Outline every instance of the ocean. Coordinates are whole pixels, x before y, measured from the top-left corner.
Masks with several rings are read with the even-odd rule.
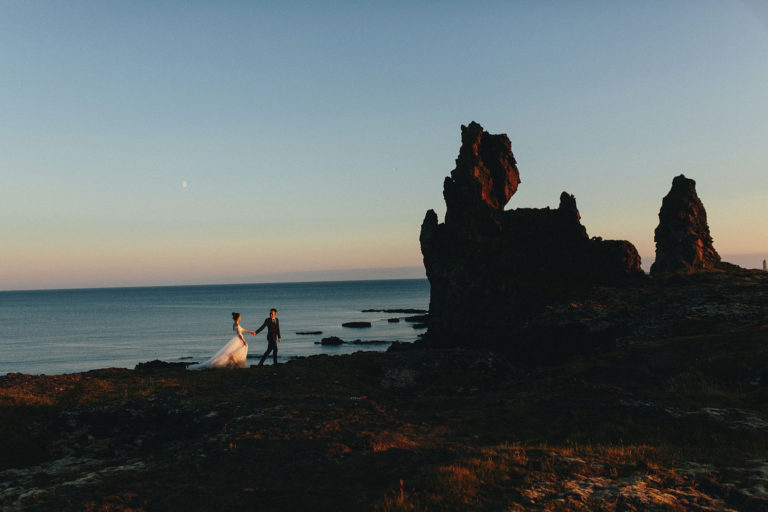
[[[25,291],[0,291],[0,375],[15,372],[38,374],[72,373],[107,367],[133,368],[137,363],[158,359],[170,362],[202,361],[210,357],[233,336],[231,312],[242,314],[241,325],[255,331],[269,315],[269,308],[277,308],[282,333],[278,361],[317,354],[341,354],[364,350],[385,350],[390,344],[323,346],[315,343],[325,337],[336,336],[344,340],[414,342],[423,330],[404,320],[406,313],[362,312],[367,309],[429,309],[429,282],[424,279],[155,287]],[[255,364],[267,347],[266,329],[257,336],[245,335],[249,345],[249,364]],[[361,329],[341,327],[343,322],[368,321],[373,326]],[[389,322],[389,318],[400,318],[398,323]],[[318,331],[323,334],[296,334]]]

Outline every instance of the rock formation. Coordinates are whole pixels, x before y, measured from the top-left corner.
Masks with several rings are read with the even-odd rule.
[[[490,345],[517,348],[524,342],[521,333],[528,327],[529,319],[555,300],[575,290],[597,284],[610,284],[644,276],[640,267],[640,258],[634,246],[627,241],[604,241],[598,238],[590,239],[582,224],[574,196],[562,192],[558,209],[503,209],[520,184],[519,172],[506,135],[491,135],[475,122],[462,127],[462,145],[454,169],[444,183],[444,196],[447,208],[444,223],[439,223],[435,211],[428,210],[421,228],[420,241],[427,274],[431,286],[429,332],[424,341],[433,345]]]
[[[456,168],[444,182],[444,197],[447,207],[446,222],[453,224],[469,222],[485,221],[492,217],[494,211],[501,211],[515,192],[520,182],[519,174],[508,137],[504,134],[491,135],[484,131],[480,125],[473,122],[467,127],[462,126],[462,144],[456,163]]]
[[[651,268],[651,273],[701,270],[720,266],[721,259],[714,248],[707,221],[706,211],[696,192],[695,181],[682,175],[674,178],[670,192],[664,197],[659,214],[659,224],[655,231],[656,259]]]

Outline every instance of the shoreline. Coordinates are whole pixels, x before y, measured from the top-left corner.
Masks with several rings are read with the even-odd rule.
[[[530,360],[497,348],[436,348],[425,343],[406,351],[361,351],[337,356],[311,355],[274,366],[193,372],[160,362],[135,369],[105,369],[51,376],[12,374],[0,378],[0,506],[5,510],[162,510],[171,512],[194,509],[451,510],[634,510],[755,511],[768,509],[768,493],[764,486],[768,463],[768,327],[766,320],[768,275],[741,271],[668,276],[639,288],[598,288],[551,306],[537,323],[565,327],[560,332],[614,333],[613,324],[627,327],[613,343],[592,352]]]
[[[419,332],[404,324],[389,324],[384,313],[362,313],[364,308],[423,308],[428,301],[429,287],[427,280],[389,280],[330,283],[183,287],[39,292],[5,297],[0,333],[4,355],[0,365],[0,373],[17,372],[40,374],[69,373],[107,367],[133,368],[138,363],[154,359],[181,361],[181,357],[208,358],[230,339],[232,330],[231,311],[243,313],[245,327],[255,329],[268,314],[269,308],[278,306],[284,337],[279,355],[281,359],[321,352],[314,342],[325,336],[336,336],[347,340],[352,335],[341,326],[345,322],[363,320],[372,322],[373,328],[353,336],[363,340],[412,341]],[[45,326],[39,333],[31,332],[25,319],[45,312]],[[263,352],[264,336],[248,337],[251,354]],[[308,336],[294,334],[307,331],[324,333]],[[351,346],[340,351],[353,350]]]
[[[745,387],[727,383],[743,375],[753,380],[753,365],[768,360],[768,328],[758,325],[722,333],[661,340],[549,366],[525,366],[504,354],[486,350],[440,349],[310,356],[273,367],[191,372],[175,367],[148,367],[136,370],[106,369],[56,376],[0,376],[0,409],[5,420],[0,427],[0,448],[6,455],[0,468],[0,506],[9,510],[78,510],[89,504],[120,510],[188,510],[192,508],[303,508],[351,510],[463,509],[550,509],[565,500],[573,510],[591,510],[595,499],[609,509],[623,496],[636,496],[633,506],[660,506],[671,501],[690,510],[748,510],[768,506],[768,495],[758,493],[760,463],[768,465],[768,409],[765,405],[766,381]],[[729,373],[708,375],[707,368],[721,367],[730,360]],[[708,357],[693,361],[687,358],[692,345]],[[733,351],[751,355],[734,366]],[[568,491],[570,485],[583,490],[581,496]]]
[[[279,365],[287,364],[292,361],[325,356],[338,357],[350,354],[348,353],[339,353],[335,350],[341,345],[358,348],[352,353],[365,352],[386,352],[391,346],[406,346],[411,345],[419,341],[418,339],[412,341],[366,340],[355,339],[349,341],[343,340],[339,343],[324,343],[320,341],[312,343],[327,349],[326,353],[287,356],[284,360],[279,361]],[[50,373],[37,373],[13,371],[0,375],[0,379],[10,376],[53,377],[68,375],[83,374],[94,372],[120,370],[133,371],[138,370],[143,366],[159,363],[156,367],[167,367],[167,368],[188,366],[197,363],[192,356],[185,356],[174,360],[166,360],[156,359],[149,361],[139,361],[131,367],[127,366],[107,366],[68,372]],[[258,361],[262,356],[261,352],[248,353],[246,361]],[[249,363],[249,369],[258,365]],[[244,369],[248,368],[239,368],[231,370]],[[279,359],[284,356],[278,355]]]

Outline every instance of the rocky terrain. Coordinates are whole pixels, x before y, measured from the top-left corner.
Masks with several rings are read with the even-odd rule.
[[[626,329],[600,351],[533,364],[501,350],[411,346],[411,350],[299,359],[274,367],[188,373],[182,366],[156,362],[131,370],[111,369],[57,376],[8,375],[0,378],[0,510],[19,510],[387,510],[768,510],[768,349],[768,273],[713,271],[652,280],[646,286],[622,289],[597,287],[580,301],[546,309],[536,323],[569,326],[574,336],[601,335],[602,326],[626,325]],[[572,340],[563,332],[563,347]]]

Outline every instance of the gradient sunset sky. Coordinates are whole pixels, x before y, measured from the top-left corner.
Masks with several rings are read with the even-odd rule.
[[[768,3],[760,1],[406,1],[370,2],[36,1],[6,0],[0,8],[0,290],[424,276],[417,236],[426,210],[432,208],[443,218],[442,180],[453,168],[460,144],[460,126],[476,120],[489,132],[509,135],[523,182],[507,207],[556,207],[562,190],[574,194],[588,235],[634,242],[647,269],[654,257],[653,233],[662,199],[679,173],[694,179],[707,212],[716,250],[728,261],[755,268],[768,256]]]

